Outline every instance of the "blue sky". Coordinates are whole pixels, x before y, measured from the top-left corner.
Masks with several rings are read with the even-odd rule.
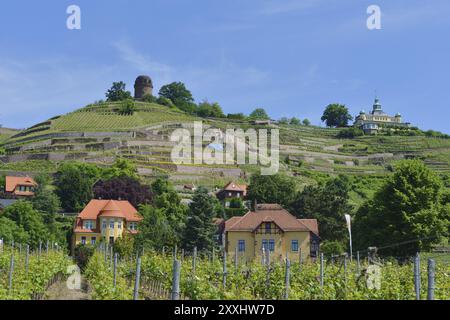
[[[302,119],[308,118],[317,126],[326,104],[336,102],[346,104],[354,116],[362,109],[370,110],[376,89],[386,112],[393,114],[400,111],[406,120],[424,129],[434,129],[449,133],[450,97],[450,40],[450,1],[446,0],[226,0],[113,0],[32,1],[16,0],[2,3],[0,10],[0,123],[6,127],[23,128],[59,114],[63,114],[104,97],[104,93],[113,81],[123,80],[131,91],[136,75],[147,74],[153,78],[156,93],[161,85],[174,81],[184,81],[198,102],[203,99],[219,102],[226,112],[250,112],[256,107],[264,107],[273,118],[296,116]],[[66,8],[72,4],[80,5],[82,13],[82,30],[66,29]],[[382,30],[367,30],[367,7],[372,4],[380,5],[382,12]]]

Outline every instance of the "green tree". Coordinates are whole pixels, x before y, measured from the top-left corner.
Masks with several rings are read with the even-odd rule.
[[[279,119],[279,123],[281,124],[285,124],[285,125],[289,124],[290,120],[286,117],[283,117]]]
[[[303,191],[298,194],[292,205],[292,211],[298,218],[312,218],[318,220],[320,235],[323,240],[344,242],[347,238],[347,233],[345,218],[345,214],[351,214],[353,209],[349,202],[350,183],[347,177],[342,175],[336,178],[331,179],[324,183],[317,186],[306,186]]]
[[[168,219],[162,210],[149,205],[144,205],[139,208],[140,213],[144,219],[140,224],[139,229],[140,232],[135,236],[135,247],[140,248],[145,247],[149,248],[160,249],[164,246],[170,246],[176,243],[175,235]]]
[[[418,250],[429,250],[433,244],[438,243],[444,235],[448,237],[450,225],[450,205],[441,203],[443,187],[438,175],[432,171],[420,160],[405,160],[398,163],[392,176],[387,179],[385,183],[375,194],[373,198],[365,203],[358,211],[354,221],[355,240],[359,248],[367,248],[368,246],[387,247],[378,253],[385,255],[407,256],[415,254]]]
[[[113,82],[113,84],[111,88],[107,91],[106,95],[107,101],[115,102],[116,101],[121,101],[129,99],[132,99],[131,93],[128,91],[126,91],[126,85],[124,82],[120,81],[121,82]]]
[[[216,233],[216,227],[213,222],[213,219],[216,215],[216,209],[217,199],[210,195],[205,188],[200,187],[194,192],[193,201],[189,206],[189,216],[187,220],[184,237],[183,245],[185,249],[192,250],[195,246],[199,250],[211,250],[215,243],[214,237]]]
[[[220,106],[217,102],[211,103],[206,100],[205,100],[199,104],[198,107],[197,111],[197,115],[201,117],[209,117],[220,118],[224,118],[225,116]]]
[[[251,177],[247,198],[252,201],[252,206],[256,200],[256,202],[261,204],[266,203],[274,203],[282,205],[284,207],[288,207],[294,199],[296,188],[295,182],[292,178],[282,174],[269,175],[253,174]]]
[[[63,209],[70,212],[78,212],[83,209],[88,202],[93,198],[93,190],[92,190],[94,183],[100,178],[100,169],[94,165],[75,162],[77,163],[65,163],[59,168],[56,174],[55,184],[56,188],[56,193],[60,199]]]
[[[310,120],[309,120],[305,118],[302,122],[304,124],[302,125],[308,126],[312,125],[311,124]]]
[[[13,240],[17,243],[29,243],[29,236],[27,232],[20,226],[16,224],[16,222],[4,216],[0,216],[0,239],[3,239],[5,243],[11,243]]]
[[[338,104],[329,104],[326,108],[321,119],[329,127],[344,127],[348,125],[348,122],[354,118],[349,114],[348,108],[344,105]]]
[[[50,234],[44,223],[43,219],[40,213],[34,209],[31,203],[27,201],[19,201],[3,210],[2,217],[6,218],[14,222],[19,229],[15,229],[15,234],[20,233],[22,238],[24,235],[22,230],[28,235],[27,239],[29,244],[34,247],[38,246],[40,241],[45,241],[54,239]]]
[[[104,170],[102,177],[103,179],[108,180],[115,178],[128,177],[135,179],[139,179],[137,168],[135,164],[129,160],[125,158],[116,158],[114,164],[110,167]]]
[[[293,125],[300,125],[301,123],[300,119],[299,119],[295,117],[294,117],[290,119],[290,124]]]
[[[160,97],[166,98],[170,100],[180,109],[184,111],[192,114],[196,112],[197,107],[194,102],[192,94],[186,87],[183,82],[174,82],[167,85],[162,86],[159,92]]]
[[[249,118],[255,120],[269,120],[270,118],[265,110],[266,109],[260,108],[256,108],[249,116]]]

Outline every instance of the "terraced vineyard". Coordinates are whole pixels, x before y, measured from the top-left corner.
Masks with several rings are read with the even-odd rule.
[[[169,138],[172,131],[183,126],[192,132],[192,121],[202,120],[205,127],[209,125],[220,129],[231,128],[265,128],[243,121],[232,121],[225,119],[201,119],[190,116],[174,108],[169,108],[155,104],[136,102],[136,113],[127,116],[118,114],[119,103],[114,103],[91,105],[63,116],[55,117],[7,138],[1,143],[8,154],[0,158],[0,171],[6,172],[15,171],[32,174],[41,170],[53,172],[60,162],[77,160],[107,165],[113,162],[116,157],[127,157],[136,163],[142,176],[150,179],[160,175],[168,175],[179,186],[189,183],[202,184],[211,188],[222,185],[230,180],[247,181],[251,173],[259,170],[258,166],[250,165],[191,165],[177,166],[171,162],[171,152],[174,144]],[[444,175],[450,175],[450,139],[436,138],[421,136],[365,136],[353,139],[337,139],[338,129],[332,129],[310,126],[279,125],[280,133],[280,170],[295,177],[300,185],[309,184],[333,175],[344,174],[354,177],[369,177],[374,179],[390,174],[396,161],[406,158],[420,158],[431,168]]]

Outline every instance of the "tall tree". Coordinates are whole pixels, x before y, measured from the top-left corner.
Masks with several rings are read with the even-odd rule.
[[[260,108],[256,108],[249,116],[249,118],[255,120],[269,120],[270,118],[265,110],[266,109]]]
[[[12,221],[19,227],[15,230],[15,234],[19,233],[23,237],[27,238],[29,244],[36,248],[39,244],[39,241],[53,240],[54,239],[48,230],[46,226],[40,213],[34,209],[31,203],[27,201],[19,201],[8,207],[3,211],[2,216],[3,217]],[[23,233],[24,231],[27,236]]]
[[[73,212],[77,212],[83,209],[86,204],[93,198],[93,193],[92,188],[97,179],[100,177],[100,169],[94,165],[82,163],[64,163],[58,170],[56,174],[55,184],[56,188],[56,193],[60,199],[62,207],[67,211]]]
[[[115,102],[116,101],[121,101],[129,99],[132,99],[131,93],[128,91],[126,91],[126,85],[124,82],[120,81],[121,82],[113,82],[113,84],[111,88],[106,92],[106,95],[107,101]]]
[[[194,102],[194,99],[191,93],[182,82],[174,82],[167,85],[162,86],[159,92],[160,97],[163,97],[169,99],[180,109],[186,112],[191,113],[195,113],[197,107]]]
[[[190,250],[196,247],[200,250],[212,250],[215,241],[214,237],[216,233],[216,227],[213,222],[213,219],[216,215],[216,207],[217,199],[210,195],[205,188],[200,187],[194,192],[193,201],[189,206],[189,216],[187,220],[184,238],[183,247]]]
[[[282,174],[269,175],[254,174],[251,177],[247,198],[252,201],[252,206],[256,200],[257,203],[276,203],[281,205],[284,207],[288,207],[294,199],[296,188],[295,182],[292,178]]]
[[[116,177],[106,180],[101,180],[96,183],[93,189],[95,198],[119,200],[119,199],[128,201],[137,208],[140,204],[151,204],[153,197],[150,186],[141,184],[138,179],[126,176],[119,176],[121,177]]]
[[[348,108],[344,105],[340,104],[331,104],[326,107],[321,120],[325,122],[328,127],[343,127],[348,125],[348,122],[354,118],[349,114]]]
[[[347,232],[345,218],[345,214],[351,214],[353,209],[349,202],[349,195],[350,185],[347,176],[340,176],[329,180],[325,183],[317,186],[307,186],[303,191],[298,194],[296,199],[292,205],[292,211],[298,218],[312,218],[318,220],[320,235],[323,240],[344,242],[347,238]]]
[[[368,201],[358,210],[354,223],[355,239],[359,248],[365,248],[369,246],[388,247],[379,252],[380,254],[402,256],[412,255],[421,250],[429,250],[432,245],[441,241],[441,237],[448,237],[450,225],[450,204],[442,204],[443,187],[439,177],[422,162],[418,160],[405,160],[397,164],[393,175],[388,178],[383,186],[377,191],[372,199]]]

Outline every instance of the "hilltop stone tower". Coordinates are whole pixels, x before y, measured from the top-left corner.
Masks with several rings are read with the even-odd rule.
[[[136,78],[135,84],[134,86],[135,90],[135,94],[134,96],[136,100],[140,100],[146,95],[152,95],[153,90],[153,86],[152,81],[150,77],[145,75],[141,75]]]

